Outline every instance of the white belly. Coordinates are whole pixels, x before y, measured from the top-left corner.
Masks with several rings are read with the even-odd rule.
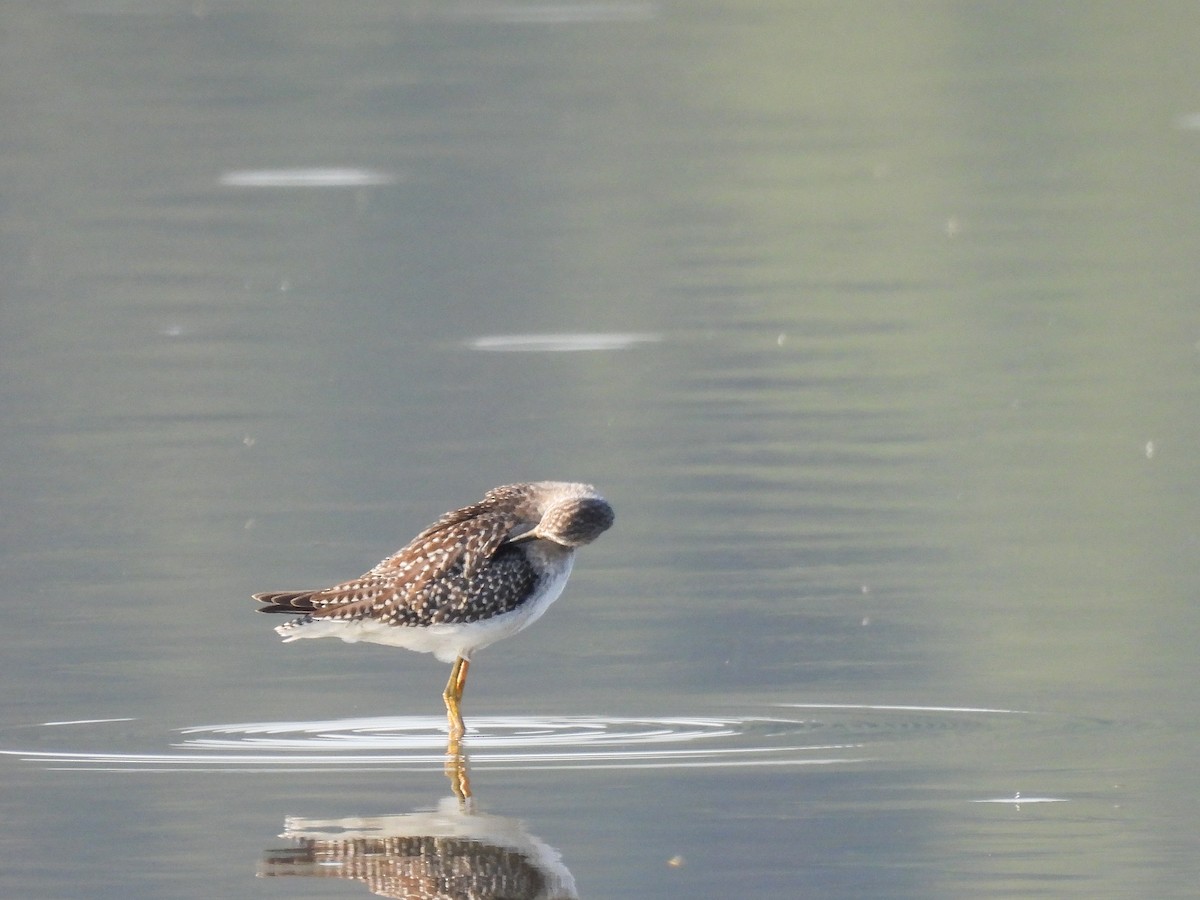
[[[529,552],[538,554],[543,567],[543,576],[535,594],[517,609],[490,618],[468,623],[421,626],[401,626],[367,618],[351,621],[319,618],[300,625],[287,625],[276,628],[286,642],[307,638],[336,637],[348,642],[369,642],[434,654],[441,661],[451,663],[458,657],[469,659],[473,652],[520,631],[538,619],[561,594],[573,567],[574,552],[555,547],[546,551],[530,545]]]

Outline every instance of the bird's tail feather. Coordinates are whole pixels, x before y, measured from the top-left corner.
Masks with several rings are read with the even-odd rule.
[[[291,614],[312,612],[315,608],[312,598],[318,592],[307,590],[289,591],[261,593],[253,595],[253,599],[266,605],[258,608],[258,612],[269,613],[280,613]]]

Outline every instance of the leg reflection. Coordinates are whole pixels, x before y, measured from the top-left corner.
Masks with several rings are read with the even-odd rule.
[[[460,802],[464,804],[471,798],[471,790],[469,777],[468,760],[466,754],[462,751],[460,741],[451,736],[447,747],[444,771],[451,784],[451,789]]]

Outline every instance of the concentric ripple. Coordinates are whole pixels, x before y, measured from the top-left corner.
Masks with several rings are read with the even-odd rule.
[[[120,770],[286,770],[338,768],[412,770],[439,768],[445,763],[445,719],[427,717],[385,717],[321,721],[236,723],[188,727],[175,732],[176,739],[162,752],[143,752],[111,747],[114,735],[104,735],[104,728],[120,725],[121,737],[136,739],[128,720],[43,723],[39,743],[52,733],[67,744],[111,745],[104,749],[2,749],[0,753],[53,768]],[[802,720],[767,718],[677,717],[639,718],[589,717],[538,718],[474,717],[465,744],[473,768],[584,768],[814,765],[857,761],[857,749],[853,743],[805,743],[797,740],[807,728]]]
[[[665,717],[471,717],[464,746],[474,770],[497,769],[722,768],[853,764],[900,755],[896,743],[949,731],[957,735],[991,729],[1001,721],[1027,721],[1032,714],[1011,710],[945,707],[796,704],[769,709],[786,715]],[[22,736],[25,748],[4,747],[0,753],[54,769],[142,771],[285,771],[347,769],[431,770],[445,763],[445,719],[440,717],[377,717],[311,721],[250,722],[196,726],[156,733],[151,724],[125,718],[45,723],[11,731],[7,737]],[[162,747],[156,750],[131,749],[130,744]]]

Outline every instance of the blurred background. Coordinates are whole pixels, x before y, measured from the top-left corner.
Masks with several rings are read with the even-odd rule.
[[[465,715],[722,720],[737,765],[477,766],[476,800],[551,844],[585,897],[1192,896],[1200,868],[1197,556],[1200,425],[1200,7],[1190,2],[870,3],[600,2],[198,2],[2,0],[0,10],[0,555],[5,625],[0,633],[0,894],[17,897],[363,896],[378,886],[253,876],[286,816],[373,816],[431,809],[447,791],[439,768],[295,772],[100,765],[97,752],[171,752],[179,729],[221,723],[438,715],[446,668],[425,656],[329,641],[282,645],[248,597],[257,590],[321,586],[362,573],[442,513],[512,480],[592,481],[617,509],[617,526],[581,555],[564,597],[533,629],[476,657]],[[33,751],[89,755],[81,771],[38,760]],[[820,767],[794,752],[802,744],[843,747]]]

